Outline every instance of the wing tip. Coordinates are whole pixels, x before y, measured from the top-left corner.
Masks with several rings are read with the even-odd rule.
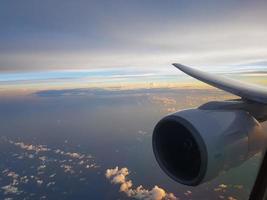
[[[173,66],[177,67],[181,65],[180,63],[172,63]]]
[[[186,66],[179,63],[172,63],[172,65],[182,71],[184,71],[189,67],[186,67]]]

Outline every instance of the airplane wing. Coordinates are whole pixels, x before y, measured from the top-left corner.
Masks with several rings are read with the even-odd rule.
[[[235,80],[213,74],[206,72],[201,71],[193,68],[176,63],[172,64],[177,68],[190,76],[210,85],[228,92],[238,96],[242,98],[264,104],[267,104],[267,87],[265,87],[253,84],[249,84]]]

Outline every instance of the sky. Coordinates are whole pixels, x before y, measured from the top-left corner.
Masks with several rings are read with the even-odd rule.
[[[211,1],[171,0],[161,1],[153,0],[137,1],[114,0],[110,1],[78,0],[73,1],[53,0],[42,1],[38,0],[21,1],[9,0],[1,0],[0,5],[0,72],[6,73],[38,71],[75,70],[91,70],[111,68],[137,68],[147,70],[167,68],[174,62],[210,69],[224,67],[229,71],[240,66],[251,67],[267,66],[267,28],[266,24],[267,14],[267,1],[257,1],[239,0]]]

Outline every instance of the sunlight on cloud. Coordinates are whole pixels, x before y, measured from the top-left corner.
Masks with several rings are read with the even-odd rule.
[[[141,185],[135,188],[133,188],[133,184],[131,179],[130,181],[128,178],[129,173],[130,174],[129,170],[125,167],[120,169],[116,167],[112,169],[107,169],[105,174],[107,179],[110,179],[111,183],[120,185],[120,191],[123,192],[129,197],[142,200],[176,200],[180,199],[176,197],[173,193],[168,193],[163,189],[159,187],[156,185],[150,190],[146,189]]]

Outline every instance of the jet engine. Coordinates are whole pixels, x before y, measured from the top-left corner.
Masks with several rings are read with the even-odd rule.
[[[177,182],[191,186],[195,186],[210,180],[214,178],[222,172],[226,170],[240,165],[245,161],[257,153],[265,149],[266,143],[266,137],[259,122],[245,110],[205,109],[197,108],[180,111],[165,117],[157,124],[154,130],[152,140],[154,153],[157,161],[164,172]]]

